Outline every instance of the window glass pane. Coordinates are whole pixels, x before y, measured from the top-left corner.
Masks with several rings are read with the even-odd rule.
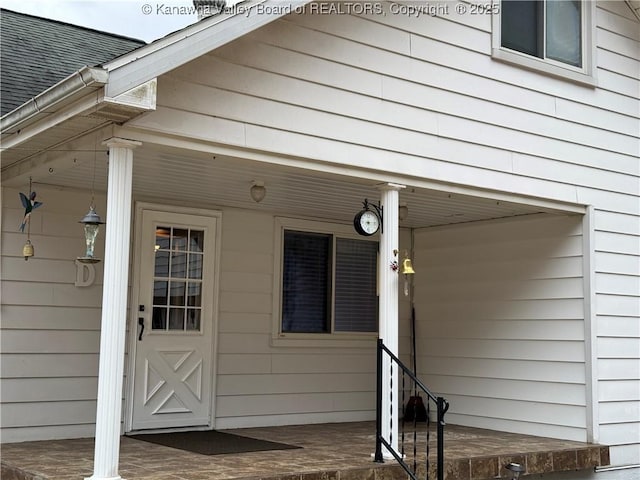
[[[155,263],[154,276],[159,277],[167,277],[169,274],[169,252],[165,251],[157,250],[155,253]]]
[[[159,249],[163,249],[168,250],[170,247],[171,231],[171,227],[163,226],[158,226],[156,229],[156,235],[155,244]]]
[[[167,300],[168,282],[164,281],[154,281],[154,291],[153,304],[158,306],[167,305]]]
[[[200,309],[187,309],[186,313],[187,315],[186,326],[186,330],[191,331],[196,331],[200,330]]]
[[[202,277],[203,259],[203,255],[199,253],[189,253],[189,268],[188,277],[194,279],[201,279]]]
[[[181,308],[171,308],[169,311],[169,330],[184,330],[184,318],[185,310]]]
[[[165,330],[167,325],[166,315],[167,309],[163,307],[153,307],[152,324],[152,330]]]
[[[187,253],[172,253],[171,260],[171,277],[178,278],[185,278],[186,274]]]
[[[581,55],[581,2],[578,0],[548,0],[546,6],[546,57],[575,66],[581,66],[582,62]]]
[[[188,306],[201,306],[201,283],[188,282],[187,303]]]
[[[543,57],[542,38],[542,31],[543,5],[542,1],[530,0],[503,0],[501,6],[501,40],[502,46],[513,50],[538,57]]]
[[[172,245],[171,249],[179,251],[186,251],[188,243],[188,230],[178,228],[174,228],[172,238]]]
[[[285,231],[284,239],[282,302],[282,332],[311,332],[316,333],[329,332],[330,318],[331,266],[332,260],[331,249],[332,239],[331,235],[290,231]]]
[[[170,284],[170,305],[177,306],[185,306],[185,292],[186,282],[172,281]]]
[[[204,258],[203,250],[204,240],[204,231],[166,226],[157,226],[155,232],[155,258],[153,292],[152,330],[168,330],[176,332],[188,330],[197,331],[201,330],[202,314],[202,282]]]
[[[190,235],[189,250],[192,252],[203,252],[204,236],[204,231],[191,230]]]
[[[335,308],[335,331],[362,332],[376,332],[378,328],[378,298],[376,294],[377,268],[377,256],[378,246],[377,242],[338,238],[336,242]]]

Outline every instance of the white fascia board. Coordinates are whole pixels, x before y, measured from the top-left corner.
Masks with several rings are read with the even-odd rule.
[[[176,68],[271,22],[292,12],[310,2],[310,0],[293,0],[289,1],[275,0],[254,0],[238,4],[230,8],[230,12],[211,17],[132,52],[104,65],[109,72],[109,81],[104,94],[108,97],[115,97],[120,94]]]

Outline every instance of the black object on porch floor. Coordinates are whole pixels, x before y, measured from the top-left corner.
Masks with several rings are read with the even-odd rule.
[[[209,431],[180,432],[136,435],[128,436],[130,438],[170,447],[204,455],[236,454],[240,453],[273,450],[298,449],[303,447],[257,439],[213,430]]]

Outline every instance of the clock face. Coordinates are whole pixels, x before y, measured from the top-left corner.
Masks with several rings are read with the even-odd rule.
[[[380,221],[378,216],[372,211],[364,210],[357,214],[355,223],[356,229],[361,235],[365,235],[367,236],[375,234],[378,230],[380,225]]]

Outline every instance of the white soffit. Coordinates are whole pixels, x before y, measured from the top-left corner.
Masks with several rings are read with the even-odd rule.
[[[224,207],[256,209],[276,215],[303,218],[314,218],[349,224],[365,198],[376,203],[380,194],[375,182],[365,178],[349,177],[269,164],[230,157],[194,154],[148,148],[144,146],[134,152],[134,170],[133,191],[136,199],[178,205],[197,205],[202,208],[217,208]],[[404,227],[422,227],[543,213],[565,214],[569,213],[529,204],[498,200],[484,197],[437,191],[408,185],[400,193],[400,202],[407,204],[410,216],[399,224]],[[86,157],[67,163],[68,168],[55,170],[51,173],[43,172],[33,179],[35,188],[44,185],[88,190],[95,175],[95,190],[105,192],[107,185],[106,155],[101,151],[93,158]],[[249,190],[253,180],[264,181],[267,191],[265,199],[258,205],[250,199]]]

